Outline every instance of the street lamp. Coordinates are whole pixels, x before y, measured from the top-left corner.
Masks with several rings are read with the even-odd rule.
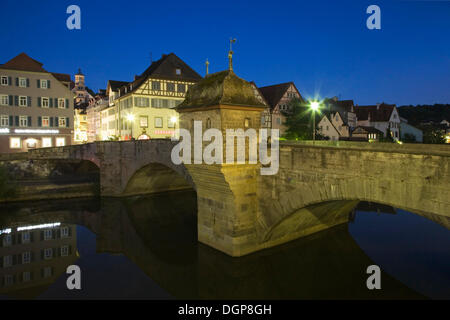
[[[315,130],[315,113],[319,108],[319,102],[316,101],[312,101],[310,104],[310,108],[312,109],[313,113],[313,146],[315,143],[315,137],[316,133]]]
[[[130,123],[131,133],[131,140],[133,137],[133,122],[135,118],[133,114],[129,114],[127,115],[127,119]]]

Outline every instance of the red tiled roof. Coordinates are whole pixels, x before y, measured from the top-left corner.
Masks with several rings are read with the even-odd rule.
[[[284,95],[291,85],[293,85],[300,97],[300,99],[303,99],[300,93],[295,86],[296,85],[292,82],[286,82],[288,83],[284,83],[268,86],[258,88],[260,92],[263,96],[272,109],[278,104],[283,97]]]
[[[66,82],[70,83],[71,82],[71,78],[69,74],[57,73],[52,73],[53,76],[58,80],[62,82]]]
[[[358,120],[368,120],[370,115],[370,121],[375,122],[387,122],[390,118],[393,111],[396,106],[394,105],[390,105],[383,103],[378,106],[377,105],[363,106],[355,106],[354,109]]]
[[[33,59],[26,54],[24,53],[20,53],[20,54],[10,60],[4,64],[0,66],[0,68],[5,69],[15,70],[28,71],[39,72],[43,72],[47,73],[47,71],[43,68],[42,67],[42,63],[38,61]]]

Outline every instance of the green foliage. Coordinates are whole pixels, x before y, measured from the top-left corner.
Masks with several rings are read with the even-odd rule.
[[[413,125],[417,125],[424,121],[432,121],[439,124],[443,120],[450,120],[450,104],[435,104],[433,105],[421,105],[413,106],[411,105],[398,107],[398,111],[400,116],[409,120],[407,122]]]
[[[2,199],[6,199],[12,197],[16,194],[16,188],[15,184],[11,181],[5,168],[4,167],[0,167],[0,198]]]
[[[442,130],[431,127],[428,128],[423,131],[423,142],[427,144],[444,144],[446,141],[444,133],[444,131]]]
[[[313,114],[309,106],[309,101],[304,102],[298,99],[294,98],[290,102],[288,106],[292,112],[282,112],[285,117],[286,115],[286,120],[284,124],[287,128],[287,129],[283,137],[288,140],[313,140]],[[323,140],[326,138],[321,135],[317,133],[317,125],[320,120],[320,110],[315,112],[316,122],[316,140]]]

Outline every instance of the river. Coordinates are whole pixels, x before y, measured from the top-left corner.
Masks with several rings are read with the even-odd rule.
[[[120,199],[80,199],[3,204],[0,209],[0,299],[248,299],[450,299],[450,230],[442,223],[429,220],[420,215],[383,205],[361,202],[349,213],[349,222],[315,234],[276,247],[239,258],[232,258],[197,242],[196,211],[196,194],[190,191]],[[367,290],[366,281],[369,276],[366,272],[369,265],[378,265],[381,269],[381,290]],[[79,265],[81,272],[81,290],[68,290],[66,268],[70,265]]]

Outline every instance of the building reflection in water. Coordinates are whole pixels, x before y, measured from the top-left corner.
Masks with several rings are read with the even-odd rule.
[[[57,222],[51,222],[42,224],[10,226],[0,230],[0,294],[7,294],[13,297],[22,298],[31,298],[43,291],[51,284],[62,274],[66,272],[67,266],[73,264],[78,258],[77,248],[76,225],[68,224]]]
[[[0,293],[19,297],[22,289],[45,288],[64,272],[66,267],[77,260],[76,225],[85,227],[96,235],[94,254],[122,254],[174,298],[205,299],[412,299],[424,297],[390,275],[382,273],[383,290],[368,290],[366,286],[366,267],[375,264],[358,245],[350,234],[346,223],[295,241],[240,258],[233,258],[197,242],[196,192],[179,192],[156,195],[135,197],[123,199],[79,200],[69,200],[35,204],[17,204],[14,210],[4,209],[9,212],[0,222],[0,230],[11,228],[11,232],[0,235],[3,244],[0,249],[2,286]],[[21,226],[60,222],[53,227],[17,232],[18,220]],[[134,274],[131,270],[120,275],[127,279],[127,283],[136,283],[133,279]],[[345,212],[343,221],[349,221],[356,207]],[[86,293],[96,284],[87,282],[82,291]],[[83,269],[83,275],[100,271],[92,269]],[[357,211],[366,211],[363,203]],[[117,287],[117,298],[122,292]],[[68,290],[64,287],[60,287],[61,292]],[[95,264],[90,264],[88,268],[95,268]],[[80,236],[79,245],[83,244]]]

